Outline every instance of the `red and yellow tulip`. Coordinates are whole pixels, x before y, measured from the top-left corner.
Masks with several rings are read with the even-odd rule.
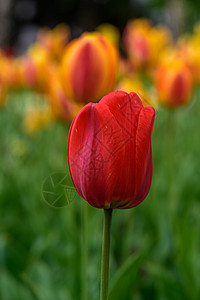
[[[101,34],[97,33],[86,33],[79,38],[71,42],[67,47],[61,65],[61,80],[67,96],[68,97],[80,103],[86,103],[90,101],[98,101],[104,95],[113,90],[115,83],[117,73],[118,61],[118,54],[114,45],[105,37]]]
[[[50,59],[49,54],[45,49],[36,44],[29,49],[28,54],[23,60],[22,62],[23,74],[23,81],[25,86],[33,88],[40,92],[45,92],[48,86],[52,63]]]
[[[156,88],[159,102],[164,105],[170,108],[177,108],[186,104],[190,102],[192,98],[193,84],[193,79],[192,74],[184,60],[175,60],[167,61],[161,65],[157,70],[156,75]]]
[[[155,26],[153,27],[150,21],[146,19],[137,19],[129,21],[124,31],[123,38],[123,44],[129,58],[136,69],[139,70],[146,68],[151,68],[155,66],[163,49],[170,43],[171,39],[171,35],[169,31],[166,27],[162,26]]]

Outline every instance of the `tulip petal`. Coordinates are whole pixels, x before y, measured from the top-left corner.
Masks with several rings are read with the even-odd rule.
[[[85,199],[92,205],[96,207],[105,207],[105,198],[108,206],[111,200],[113,187],[115,180],[115,172],[112,167],[113,161],[113,156],[119,149],[119,143],[125,143],[124,136],[120,127],[106,106],[95,105],[90,103],[84,107],[74,120],[69,133],[68,146],[68,153],[70,172],[72,175],[72,179],[77,190],[81,197]],[[114,137],[118,138],[116,143],[116,141]]]
[[[137,195],[134,202],[132,203],[130,207],[134,207],[144,200],[148,193],[151,185],[152,175],[152,161],[151,138],[152,132],[155,116],[155,110],[151,107],[144,107],[141,111],[138,122],[136,137],[136,155],[135,159],[136,163],[135,167],[136,179],[136,183],[135,181],[136,187]]]
[[[151,107],[144,108],[140,98],[134,93],[128,94],[119,90],[119,92],[111,93],[103,98],[99,104],[103,105],[107,105],[121,128],[129,134],[129,139],[125,146],[121,150],[118,154],[118,158],[116,160],[116,164],[113,163],[112,170],[115,177],[116,184],[113,191],[113,200],[111,205],[120,208],[125,208],[130,207],[130,205],[134,206],[140,203],[145,198],[150,186],[152,175],[152,162],[150,161],[151,153],[151,136],[155,110]],[[140,194],[144,195],[145,191],[145,197],[141,198]],[[146,182],[143,181],[145,177]]]

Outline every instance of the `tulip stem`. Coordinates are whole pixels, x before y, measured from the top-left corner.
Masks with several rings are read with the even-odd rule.
[[[109,265],[110,245],[110,237],[111,229],[112,213],[112,209],[104,209],[104,222],[103,235],[102,254],[101,276],[101,295],[100,299],[103,300],[108,300],[108,293],[109,273]]]
[[[81,281],[82,286],[81,289],[82,291],[81,296],[81,300],[87,300],[88,298],[88,267],[87,269],[88,261],[88,233],[87,235],[88,229],[88,209],[87,204],[83,203],[82,206],[82,212],[81,210],[82,216],[82,229],[81,248],[81,264],[82,262],[81,268],[82,273],[81,276],[82,283]]]
[[[174,110],[169,112],[167,128],[168,132],[167,139],[168,148],[167,150],[169,157],[167,161],[168,167],[168,176],[169,186],[168,197],[170,213],[171,216],[174,215],[176,208],[177,202],[177,198],[175,186],[175,182],[176,176],[175,178],[176,166],[176,119],[177,115],[176,117]]]

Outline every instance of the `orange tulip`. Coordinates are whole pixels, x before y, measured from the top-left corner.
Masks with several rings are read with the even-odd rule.
[[[9,88],[14,89],[18,89],[22,88],[22,68],[20,59],[16,58],[10,61],[10,71],[8,73],[8,84]]]
[[[181,58],[185,60],[193,75],[195,83],[198,84],[200,83],[200,58],[199,54],[200,50],[200,45],[199,41],[200,41],[199,37],[196,32],[195,34],[191,35],[188,34],[181,37],[177,42],[175,50],[176,50],[177,57]]]
[[[63,86],[68,97],[78,102],[86,103],[90,101],[98,101],[104,95],[113,90],[117,73],[118,57],[117,51],[113,44],[105,37],[101,34],[97,33],[86,33],[79,38],[71,42],[66,48],[61,66],[61,77]]]
[[[21,72],[21,64],[19,59],[18,58],[10,57],[6,56],[5,53],[4,53],[0,51],[0,67],[1,65],[0,72],[0,76],[2,81],[6,88],[11,89],[15,89],[21,87],[22,83]]]
[[[191,101],[192,97],[192,90],[193,86],[192,79],[192,75],[188,67],[184,61],[180,61],[176,60],[177,61],[170,61],[163,64],[158,68],[156,76],[156,85],[159,101],[164,105],[170,108],[176,108],[180,106],[184,105]]]

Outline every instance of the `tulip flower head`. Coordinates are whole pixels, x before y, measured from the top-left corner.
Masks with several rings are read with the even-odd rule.
[[[133,21],[128,23],[124,31],[123,36],[123,42],[125,50],[130,60],[136,69],[140,69],[145,66],[148,62],[150,57],[150,49],[147,34],[146,34],[149,28],[150,28],[150,24],[149,21],[145,20],[136,20],[138,21]]]
[[[150,21],[146,19],[138,19],[134,20],[130,20],[126,26],[123,36],[123,44],[129,58],[135,69],[140,70],[147,67],[154,67],[156,64],[163,49],[169,44],[171,37],[169,30],[163,26],[157,26],[153,27]]]
[[[48,52],[37,44],[35,44],[29,49],[28,54],[24,59],[23,64],[23,78],[25,86],[27,86],[35,89],[41,92],[45,92],[48,85],[48,83],[51,67],[51,63],[50,61]]]
[[[158,99],[160,103],[170,108],[177,108],[186,104],[192,100],[193,78],[191,71],[188,66],[184,61],[180,61],[176,60],[177,61],[170,61],[163,64],[158,68],[156,76],[156,84]]]
[[[96,104],[90,103],[85,106],[74,119],[70,129],[68,141],[68,158],[70,171],[74,185],[80,196],[93,206],[97,208],[130,208],[138,205],[144,200],[148,193],[151,185],[152,175],[152,162],[151,137],[155,113],[153,107],[144,107],[139,97],[134,93],[128,94],[122,91],[118,91],[109,94],[102,98],[100,102]]]
[[[115,46],[105,37],[101,34],[97,33],[86,33],[79,38],[71,42],[66,48],[61,66],[61,78],[67,97],[68,97],[78,102],[87,103],[92,100],[93,102],[100,100],[102,96],[113,90],[117,73],[118,56]]]
[[[194,80],[195,84],[199,84],[200,80],[200,58],[199,54],[200,50],[199,36],[196,31],[195,34],[191,35],[185,35],[181,37],[180,37],[176,44],[176,47],[177,57],[182,59],[186,62],[192,73]]]
[[[11,89],[15,89],[19,87],[21,87],[21,81],[22,83],[21,76],[21,64],[19,59],[12,57],[8,57],[3,53],[0,52],[0,64],[1,68],[0,72],[0,76],[2,80],[2,81],[6,87],[6,88]]]

